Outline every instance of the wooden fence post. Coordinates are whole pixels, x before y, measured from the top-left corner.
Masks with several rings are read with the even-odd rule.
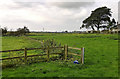
[[[65,60],[67,60],[68,52],[68,45],[64,45],[65,55],[64,53],[65,57]]]
[[[63,59],[65,59],[65,44],[64,46],[64,50]]]
[[[49,61],[49,47],[48,45],[47,52],[47,61]]]
[[[25,48],[24,51],[24,55],[25,65],[27,62],[27,48]]]
[[[81,63],[84,64],[84,48],[85,47],[81,48]]]

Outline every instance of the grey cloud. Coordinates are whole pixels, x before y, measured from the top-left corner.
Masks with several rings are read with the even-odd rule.
[[[120,0],[118,3],[118,23],[120,23]]]
[[[34,2],[36,1],[32,2],[28,1],[29,2],[24,2],[17,0],[13,0],[13,1],[17,6],[8,7],[11,8],[15,9],[24,8],[31,8],[41,5],[47,6],[46,5],[49,7],[50,6],[55,6],[61,8],[74,9],[76,9],[82,7],[87,7],[95,4],[95,2],[96,1],[92,0],[92,2],[81,2],[83,1],[79,2],[49,2],[45,1],[37,2],[38,1]]]
[[[29,8],[34,7],[40,5],[54,6],[56,6],[62,8],[69,8],[67,9],[73,8],[73,9],[81,7],[85,7],[90,6],[95,4],[95,2],[96,1],[92,0],[92,2],[46,2],[48,1],[44,2],[46,1],[42,2],[43,1],[39,2],[28,2],[30,1],[26,2],[19,2],[18,0],[18,2],[14,0],[14,4],[15,2],[19,7],[16,8]]]
[[[51,5],[56,6],[62,8],[72,9],[71,8],[73,9],[82,7],[86,7],[92,5],[96,4],[94,3],[96,2],[54,2],[52,3],[51,4]]]
[[[34,3],[26,2],[14,2],[20,6],[25,7],[34,7],[32,6],[36,5],[36,3],[32,4]]]
[[[14,6],[10,8],[31,8],[35,7],[39,5],[43,5],[45,3],[41,2],[13,2],[18,6]]]

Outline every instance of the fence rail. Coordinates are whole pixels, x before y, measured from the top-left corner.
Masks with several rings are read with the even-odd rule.
[[[24,49],[16,49],[14,50],[10,50],[0,51],[0,53],[5,52],[9,52],[20,51],[24,51]],[[26,50],[33,50],[42,49],[46,49],[48,48],[26,48]],[[51,47],[48,49],[58,48],[65,48],[63,47]]]
[[[68,48],[72,49],[81,50],[81,48],[77,48],[69,47]]]
[[[27,58],[30,57],[40,56],[47,55],[47,60],[48,62],[50,58],[50,54],[62,54],[63,53],[64,54],[64,58],[63,59],[67,60],[68,54],[76,55],[79,56],[81,56],[81,63],[84,64],[84,48],[80,48],[68,47],[69,46],[67,45],[63,45],[65,46],[57,47],[53,47],[39,48],[28,48],[20,49],[10,50],[0,51],[0,53],[5,52],[11,52],[20,51],[24,51],[24,56],[15,57],[5,58],[0,59],[1,60],[7,60],[11,59],[24,58],[26,64],[27,62]],[[42,49],[46,50],[46,53],[44,54],[31,55],[27,55],[27,51],[30,50],[39,50],[37,49]],[[48,50],[53,49],[59,49],[60,48],[64,48],[64,52],[60,53],[50,53],[50,51]],[[68,52],[68,48],[71,49],[80,50],[81,52],[81,54],[77,54],[69,52],[69,53]]]

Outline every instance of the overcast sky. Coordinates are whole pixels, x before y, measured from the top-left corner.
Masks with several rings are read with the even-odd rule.
[[[81,25],[82,25],[82,21],[89,16],[90,16],[91,12],[92,11],[99,7],[106,6],[109,8],[111,8],[112,14],[112,18],[115,18],[117,22],[118,18],[118,1],[120,0],[87,0],[85,3],[85,0],[68,0],[70,1],[64,0],[28,0],[24,0],[24,3],[23,0],[0,0],[0,26],[3,27],[7,27],[9,31],[10,29],[15,30],[18,28],[23,28],[21,27],[26,26],[32,31],[43,31],[43,27],[44,29],[44,31],[66,31],[64,30],[73,31],[78,31]],[[84,30],[86,29],[81,29]]]

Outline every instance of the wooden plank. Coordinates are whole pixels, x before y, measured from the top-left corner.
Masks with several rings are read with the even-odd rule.
[[[26,56],[19,56],[21,57],[16,57],[6,58],[0,59],[0,60],[4,60],[15,59],[20,58],[24,58]],[[39,56],[48,55],[46,54],[39,54],[35,55],[31,55],[27,56],[27,58],[30,57]]]
[[[48,49],[46,48],[27,48],[27,50],[32,50],[43,49]],[[64,48],[62,47],[49,47],[49,49],[58,48]]]
[[[65,59],[65,44],[64,47],[64,52],[63,59]]]
[[[32,50],[43,49],[47,49],[45,48],[27,48],[27,50]]]
[[[68,52],[68,47],[69,46],[65,45],[65,60],[67,60]]]
[[[81,53],[82,51],[81,56],[81,63],[84,64],[84,48],[85,47],[81,48]]]
[[[27,49],[25,47],[24,52],[25,55],[24,56],[25,63],[27,63]]]
[[[24,49],[16,49],[14,50],[10,50],[0,51],[0,53],[3,52],[9,52],[20,51],[24,51]]]
[[[73,53],[67,53],[70,54],[80,56],[81,56],[81,55]]]
[[[81,50],[81,48],[77,48],[69,47],[68,48],[72,49]]]
[[[24,56],[19,56],[21,57],[13,57],[0,59],[0,60],[4,60],[15,59],[20,58],[24,58]]]
[[[24,49],[16,49],[14,50],[10,50],[0,51],[0,53],[3,52],[9,52],[20,51],[24,51]],[[48,49],[46,48],[25,48],[28,50],[32,50],[43,49]],[[63,47],[49,47],[49,49],[56,48],[65,48]]]
[[[49,61],[49,46],[46,51],[47,55],[47,61]]]
[[[49,53],[52,54],[63,54],[61,53]]]
[[[58,48],[65,48],[63,47],[49,47],[49,49]]]
[[[30,57],[41,56],[48,55],[46,54],[39,54],[35,55],[30,55],[26,57]]]

